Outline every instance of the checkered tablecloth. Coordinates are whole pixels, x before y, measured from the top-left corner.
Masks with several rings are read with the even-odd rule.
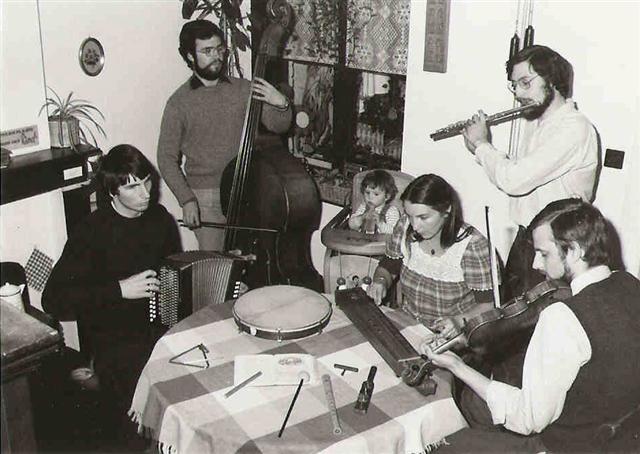
[[[437,371],[438,391],[427,398],[401,381],[340,309],[335,307],[330,322],[322,333],[302,339],[280,342],[258,338],[239,332],[232,316],[232,302],[206,307],[174,326],[156,345],[140,377],[133,400],[130,414],[134,420],[159,443],[164,452],[195,453],[222,453],[245,452],[272,453],[418,453],[466,425],[451,396],[451,376],[443,371]],[[260,354],[303,353],[314,355],[318,362],[319,374],[330,374],[343,434],[334,436],[322,385],[302,387],[282,437],[277,436],[295,391],[295,386],[245,387],[228,398],[223,396],[233,385],[235,355]],[[170,363],[169,359],[202,342],[209,351],[210,368],[202,369]],[[428,331],[401,311],[384,310],[412,345],[416,346]],[[378,368],[373,396],[367,414],[356,414],[353,409],[361,385],[373,364]],[[357,367],[359,372],[348,372],[342,377],[334,362]]]

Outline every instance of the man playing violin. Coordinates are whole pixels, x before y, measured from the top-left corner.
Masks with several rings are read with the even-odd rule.
[[[611,241],[607,222],[595,207],[578,199],[565,199],[549,203],[530,223],[535,251],[534,267],[545,274],[548,279],[567,279],[574,295],[563,302],[552,303],[542,310],[523,357],[512,357],[509,366],[516,373],[509,383],[490,379],[468,366],[453,351],[435,355],[427,346],[425,352],[437,366],[448,369],[476,393],[478,399],[483,400],[493,426],[474,426],[460,431],[447,438],[448,445],[441,448],[444,452],[497,451],[520,452],[592,452],[603,448],[596,436],[603,425],[612,423],[639,406],[640,402],[640,320],[640,281],[625,271],[611,271],[609,267]]]
[[[589,202],[593,201],[599,168],[597,133],[587,118],[578,111],[572,98],[573,66],[555,51],[545,46],[533,45],[518,52],[505,64],[509,81],[508,87],[520,104],[527,105],[538,104],[523,114],[525,120],[522,138],[518,148],[511,154],[497,149],[492,145],[490,131],[486,123],[486,115],[481,111],[474,115],[462,132],[466,146],[482,167],[491,182],[510,197],[510,218],[519,227],[507,262],[504,279],[505,301],[517,296],[542,281],[542,276],[532,270],[533,254],[529,237],[525,228],[536,214],[551,201],[572,197],[578,197]]]

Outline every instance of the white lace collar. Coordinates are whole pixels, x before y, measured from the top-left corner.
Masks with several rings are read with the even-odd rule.
[[[404,254],[403,262],[405,266],[416,273],[435,280],[450,282],[460,282],[464,280],[463,270],[461,264],[462,257],[471,239],[472,235],[468,235],[466,238],[454,244],[446,250],[442,256],[437,256],[426,253],[420,247],[418,242],[414,242],[410,243],[410,254]]]

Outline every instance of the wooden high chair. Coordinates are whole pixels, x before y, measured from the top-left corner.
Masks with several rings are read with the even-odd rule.
[[[359,188],[364,177],[371,170],[366,170],[355,175],[353,180],[351,200],[321,231],[321,241],[326,247],[323,269],[324,285],[324,293],[333,293],[337,286],[337,281],[339,277],[345,278],[348,289],[357,285],[356,276],[360,282],[365,276],[372,277],[380,257],[385,255],[387,235],[383,234],[366,234],[350,229],[348,225],[348,219],[361,203],[363,198]],[[387,170],[394,178],[398,191],[393,203],[403,214],[403,209],[400,197],[405,188],[415,177],[399,171]]]

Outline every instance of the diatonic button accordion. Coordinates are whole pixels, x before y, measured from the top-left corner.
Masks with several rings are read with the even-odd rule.
[[[159,270],[160,288],[159,293],[150,299],[149,308],[150,321],[154,322],[157,317],[163,325],[170,327],[185,317],[209,304],[219,304],[239,296],[240,280],[247,259],[229,253],[209,251],[188,251],[168,256],[162,263]]]

